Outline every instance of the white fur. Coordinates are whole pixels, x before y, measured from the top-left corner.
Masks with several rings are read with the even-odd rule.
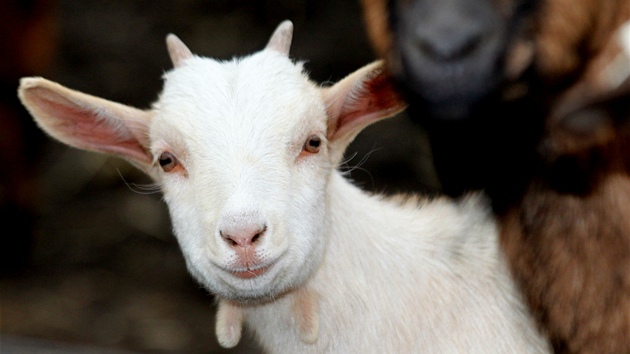
[[[287,23],[280,26],[286,38],[272,37],[271,46],[250,56],[225,62],[193,56],[172,36],[168,43],[177,68],[165,74],[165,88],[150,113],[130,110],[40,79],[23,79],[20,96],[42,128],[53,136],[75,147],[116,154],[133,162],[159,181],[171,214],[175,232],[190,271],[201,284],[223,301],[219,316],[219,333],[222,345],[234,346],[240,337],[241,317],[269,353],[541,353],[550,351],[526,311],[499,251],[496,226],[482,195],[472,195],[459,202],[445,199],[405,201],[370,195],[357,188],[336,169],[345,147],[364,126],[393,114],[404,106],[400,102],[375,109],[368,83],[382,76],[382,63],[371,63],[330,88],[321,88],[306,77],[301,66],[287,58]],[[81,119],[109,122],[83,135],[60,124],[69,111]],[[226,230],[238,232],[254,227],[264,231],[253,246],[235,246],[225,239]],[[138,142],[118,150],[85,142],[94,135],[107,136],[112,146],[120,143],[113,135],[138,137]],[[180,169],[164,172],[157,161],[166,150],[180,161]],[[319,153],[304,153],[303,146],[312,134],[322,138]],[[269,267],[257,276],[244,280],[233,273],[254,270]]]

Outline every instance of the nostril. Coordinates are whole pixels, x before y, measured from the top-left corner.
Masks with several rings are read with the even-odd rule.
[[[231,246],[237,246],[238,244],[234,239],[233,240],[229,234],[224,234],[222,230],[219,231],[221,237]]]
[[[267,229],[266,224],[261,231],[254,235],[254,236],[251,241],[253,243],[255,243],[260,239]]]
[[[240,226],[225,228],[219,231],[220,236],[226,241],[226,243],[232,247],[247,247],[256,243],[262,238],[267,229],[266,225],[244,225]]]

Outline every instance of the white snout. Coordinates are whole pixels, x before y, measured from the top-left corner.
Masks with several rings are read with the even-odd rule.
[[[231,212],[221,218],[218,224],[218,237],[224,245],[224,250],[227,254],[227,263],[224,269],[235,277],[243,279],[250,279],[263,275],[275,261],[274,257],[270,257],[269,244],[265,239],[270,232],[266,219],[257,211],[248,211],[246,212]]]

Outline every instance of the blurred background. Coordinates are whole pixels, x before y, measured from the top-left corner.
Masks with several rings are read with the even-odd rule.
[[[376,58],[367,40],[358,0],[127,0],[1,0],[0,5],[0,216],[0,353],[260,353],[248,332],[234,350],[220,349],[214,335],[214,297],[191,280],[171,229],[168,213],[159,193],[147,193],[141,188],[152,181],[122,160],[69,148],[48,138],[39,130],[17,99],[16,92],[20,76],[42,76],[79,91],[146,109],[156,97],[161,87],[161,75],[171,67],[163,40],[168,32],[175,33],[197,54],[226,60],[262,49],[276,26],[284,19],[291,19],[295,26],[291,56],[305,62],[313,80],[319,82],[336,81]],[[408,121],[403,114],[372,126],[360,134],[347,152],[351,179],[367,190],[388,194],[404,191],[436,192],[437,188],[423,132]]]

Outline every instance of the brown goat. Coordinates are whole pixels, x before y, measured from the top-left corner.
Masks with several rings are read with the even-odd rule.
[[[534,42],[535,54],[526,75],[518,85],[520,98],[536,107],[519,112],[523,105],[506,105],[508,94],[495,101],[501,119],[503,136],[487,134],[487,130],[495,121],[479,120],[480,110],[466,117],[476,129],[468,130],[483,137],[479,141],[491,138],[490,147],[458,160],[457,151],[466,151],[470,143],[464,133],[453,138],[455,124],[438,128],[423,117],[412,117],[427,127],[438,169],[446,163],[449,169],[441,175],[449,195],[467,189],[485,189],[495,203],[495,211],[502,225],[502,245],[511,263],[513,273],[525,294],[533,311],[558,353],[630,353],[630,201],[630,127],[630,55],[618,43],[618,30],[630,17],[630,0],[541,0],[538,10],[531,13],[532,31],[511,39],[516,43]],[[363,4],[370,37],[378,54],[386,58],[392,57],[396,33],[386,15],[393,5],[377,0],[364,0]],[[458,171],[448,164],[457,165],[472,158],[471,166],[480,166],[501,178],[475,180],[475,176]],[[492,154],[492,149],[504,151],[502,157],[511,155],[524,165],[511,174],[500,174],[505,165]],[[522,124],[531,128],[521,132],[530,138],[515,138]],[[449,145],[453,152],[443,153],[439,144]],[[504,86],[498,88],[507,94],[514,87]],[[373,11],[382,14],[374,18]],[[503,144],[515,140],[513,145]],[[416,104],[412,99],[410,109]]]
[[[520,201],[502,216],[502,245],[512,263],[513,272],[534,310],[558,353],[630,353],[630,189],[630,157],[630,131],[628,127],[630,116],[630,57],[620,48],[617,31],[630,17],[630,1],[564,0],[545,0],[542,6],[535,39],[537,48],[535,69],[553,103],[553,108],[545,120],[544,135],[538,146],[540,162]]]
[[[541,157],[540,162],[520,201],[501,216],[502,232],[502,246],[512,263],[513,273],[527,297],[531,308],[548,334],[558,353],[630,353],[630,226],[630,159],[628,155],[630,148],[630,79],[630,55],[621,55],[615,41],[609,40],[609,44],[602,47],[599,54],[590,62],[581,79],[564,94],[546,121],[545,134],[539,146]],[[616,80],[624,80],[620,85]]]

